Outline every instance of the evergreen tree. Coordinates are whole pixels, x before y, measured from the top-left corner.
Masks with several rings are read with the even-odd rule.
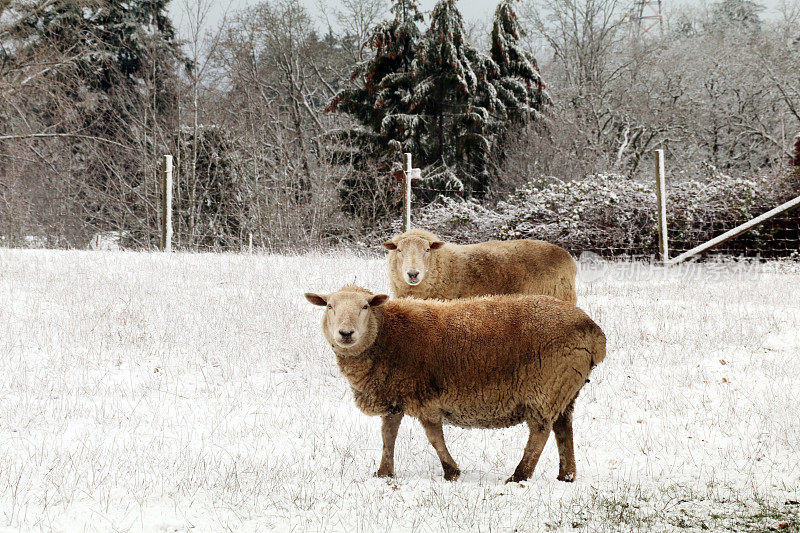
[[[373,51],[374,57],[358,65],[351,76],[358,86],[341,91],[330,104],[328,110],[344,112],[352,115],[366,128],[351,131],[346,134],[376,148],[376,155],[390,157],[394,152],[409,151],[417,154],[418,144],[416,133],[417,117],[411,113],[411,96],[415,82],[414,61],[420,36],[417,25],[423,18],[414,0],[395,0],[391,9],[394,19],[379,24],[373,31],[368,42],[368,48]]]
[[[338,157],[352,163],[358,171],[344,179],[339,190],[341,204],[346,212],[366,218],[383,215],[382,209],[377,210],[375,198],[380,198],[378,205],[392,204],[394,194],[375,172],[375,160],[379,161],[378,172],[388,172],[387,164],[399,162],[401,151],[419,155],[419,116],[413,113],[411,99],[415,78],[414,64],[420,33],[417,23],[424,20],[414,0],[394,0],[391,10],[394,17],[377,25],[371,33],[367,46],[373,53],[373,57],[356,66],[352,74],[353,87],[340,91],[330,104],[327,110],[347,113],[355,117],[361,125],[338,135],[340,141],[349,141],[356,146],[347,146]]]
[[[233,247],[244,241],[244,232],[248,222],[250,199],[247,195],[249,187],[244,184],[242,172],[242,153],[230,132],[223,126],[200,126],[196,132],[190,127],[185,127],[178,138],[176,158],[179,175],[189,176],[193,165],[197,170],[196,181],[185,179],[175,182],[176,229],[192,227],[195,244],[206,248]],[[189,199],[194,197],[194,205],[188,205]],[[192,226],[188,219],[193,218]]]
[[[551,105],[551,100],[545,89],[535,58],[521,46],[519,40],[522,34],[518,19],[512,5],[515,0],[502,0],[495,11],[491,39],[491,57],[499,67],[499,78],[492,80],[502,105],[496,107],[513,120],[519,120],[527,118],[535,118],[545,105]]]
[[[748,31],[757,31],[761,29],[761,19],[759,13],[764,10],[764,7],[750,0],[722,0],[711,5],[711,12],[713,15],[713,20],[709,25],[709,29]]]
[[[549,102],[534,59],[519,44],[520,29],[509,0],[503,0],[496,16],[491,55],[475,49],[466,40],[462,18],[456,6],[456,0],[439,0],[431,14],[430,26],[422,38],[415,24],[422,19],[413,0],[396,0],[392,9],[395,18],[376,27],[369,42],[376,55],[354,71],[354,80],[362,80],[364,85],[341,92],[331,104],[330,109],[350,113],[363,127],[347,135],[357,138],[369,154],[398,162],[397,152],[412,152],[415,161],[423,170],[424,189],[440,192],[481,195],[487,191],[493,174],[490,162],[503,152],[498,148],[512,123],[536,117],[540,109]]]
[[[485,190],[488,180],[486,160],[491,148],[489,122],[493,97],[486,92],[488,76],[497,70],[491,59],[472,48],[465,40],[462,17],[455,4],[457,0],[439,0],[431,14],[431,24],[419,52],[419,80],[414,93],[415,108],[425,117],[426,127],[421,148],[426,162],[434,167],[423,177],[435,187],[480,193]],[[478,89],[484,89],[483,95]]]
[[[155,74],[158,88],[156,106],[163,111],[174,103],[175,95],[170,92],[176,77],[175,61],[183,59],[172,23],[165,13],[169,0],[132,0],[125,2],[110,2],[102,0],[56,1],[37,0],[42,8],[30,9],[28,17],[18,27],[18,31],[29,35],[29,47],[36,48],[44,46],[63,52],[72,51],[68,70],[53,70],[54,81],[68,84],[74,89],[76,99],[88,93],[99,95],[118,111],[127,111],[130,106],[122,92],[127,90],[136,92],[144,80]],[[24,49],[18,53],[26,54]]]
[[[15,25],[13,39],[23,44],[14,50],[15,59],[39,56],[60,58],[41,74],[42,83],[48,83],[50,90],[32,94],[26,104],[37,111],[33,114],[39,130],[68,135],[59,142],[72,153],[73,172],[79,179],[72,194],[80,200],[86,227],[119,227],[142,228],[154,223],[148,216],[155,188],[147,185],[144,166],[166,148],[163,143],[177,127],[178,67],[184,60],[172,25],[165,11],[169,0],[129,0],[125,2],[110,2],[106,0],[33,0],[21,21]],[[82,137],[68,136],[78,132]]]

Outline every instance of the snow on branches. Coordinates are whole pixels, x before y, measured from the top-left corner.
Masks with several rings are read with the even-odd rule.
[[[361,148],[376,158],[395,160],[399,151],[409,151],[422,166],[427,188],[473,195],[485,192],[491,179],[490,158],[502,158],[508,130],[516,123],[537,118],[541,109],[550,102],[533,56],[524,50],[519,43],[520,29],[510,0],[503,0],[496,11],[492,34],[492,47],[489,53],[482,52],[468,42],[455,0],[439,0],[431,13],[428,30],[423,35],[417,26],[423,19],[415,0],[394,0],[392,11],[394,19],[380,23],[373,29],[368,45],[375,55],[355,68],[353,75],[354,86],[340,92],[330,104],[329,110],[348,113],[373,132],[374,136],[361,138],[376,141]]]

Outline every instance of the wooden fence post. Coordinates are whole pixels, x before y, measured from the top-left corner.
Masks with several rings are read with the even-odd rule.
[[[658,221],[658,238],[661,261],[664,265],[669,261],[668,234],[666,208],[666,196],[665,173],[664,150],[659,148],[655,153],[656,199],[657,197]]]
[[[172,252],[172,237],[173,233],[172,222],[172,183],[173,161],[172,155],[163,155],[163,162],[162,190],[161,201],[161,247],[162,251],[168,252]]]

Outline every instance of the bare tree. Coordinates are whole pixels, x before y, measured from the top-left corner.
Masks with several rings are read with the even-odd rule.
[[[0,164],[3,168],[0,190],[0,223],[5,233],[27,233],[51,235],[53,244],[84,245],[93,231],[131,229],[137,240],[146,247],[153,225],[152,151],[167,137],[163,132],[176,106],[167,79],[175,66],[169,23],[155,6],[132,3],[121,8],[92,0],[69,2],[52,0],[4,3],[0,32]],[[135,45],[127,44],[127,64],[120,61],[119,49],[130,34]],[[120,19],[126,18],[126,32],[116,30]],[[14,207],[5,213],[3,204]]]
[[[176,182],[182,180],[181,170],[188,168],[188,185],[185,189],[189,198],[182,198],[183,187],[177,187],[178,194],[175,200],[179,207],[179,225],[177,233],[178,247],[186,240],[186,245],[193,246],[199,238],[197,233],[198,219],[203,208],[202,202],[198,202],[199,184],[197,173],[201,118],[201,103],[200,94],[211,64],[211,59],[214,55],[221,41],[220,37],[225,28],[232,1],[229,0],[215,28],[210,27],[212,10],[217,3],[211,0],[181,0],[180,5],[182,13],[186,19],[185,29],[189,51],[190,66],[188,70],[190,95],[191,131],[190,161],[188,165],[182,165],[180,158],[183,154],[179,149],[175,177]],[[180,133],[177,143],[181,143]]]
[[[348,52],[352,61],[359,62],[365,59],[365,53],[370,32],[378,22],[387,16],[389,4],[388,0],[339,0],[333,5],[323,0],[317,0],[317,6],[325,19],[328,28]]]
[[[758,17],[758,7],[743,0],[730,0],[723,6],[714,4],[704,9],[684,9],[671,13],[665,22],[668,32],[663,36],[638,37],[625,6],[613,0],[549,0],[525,4],[524,18],[546,45],[542,69],[555,103],[553,119],[545,132],[533,132],[533,150],[542,152],[541,162],[551,171],[569,176],[589,161],[594,170],[617,170],[633,176],[640,172],[643,159],[654,147],[668,148],[674,170],[696,176],[707,168],[751,174],[785,162],[798,119],[798,47],[792,37],[797,10],[784,5],[784,20],[762,22]],[[568,163],[578,153],[581,162]]]
[[[342,117],[322,113],[330,98],[347,79],[352,63],[335,38],[320,39],[312,19],[297,0],[284,0],[279,2],[259,4],[232,17],[223,34],[211,70],[216,96],[208,108],[214,107],[213,120],[232,134],[242,151],[242,164],[247,166],[246,186],[252,208],[249,215],[256,241],[269,246],[279,246],[294,234],[302,239],[331,238],[351,230],[352,222],[346,221],[339,208],[337,185],[347,174],[347,166],[332,163],[340,156],[327,148],[328,138],[341,128]]]

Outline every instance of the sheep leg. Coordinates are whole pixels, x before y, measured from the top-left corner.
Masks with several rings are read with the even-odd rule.
[[[435,449],[442,464],[445,480],[452,481],[457,479],[460,475],[460,471],[447,448],[444,440],[442,422],[431,422],[421,420],[424,430],[429,441]]]
[[[573,399],[562,414],[558,418],[553,425],[553,429],[558,447],[559,457],[559,472],[557,479],[562,481],[571,482],[575,480],[576,476],[576,466],[574,454],[572,418],[575,399]]]
[[[551,431],[552,425],[528,419],[528,424],[530,433],[528,441],[524,450],[522,459],[516,468],[512,476],[506,480],[506,483],[511,482],[518,482],[528,479],[532,474]]]
[[[382,426],[381,430],[383,445],[382,457],[378,471],[373,475],[376,477],[394,477],[394,451],[395,443],[399,427],[403,417],[403,412],[395,413],[382,416]]]

